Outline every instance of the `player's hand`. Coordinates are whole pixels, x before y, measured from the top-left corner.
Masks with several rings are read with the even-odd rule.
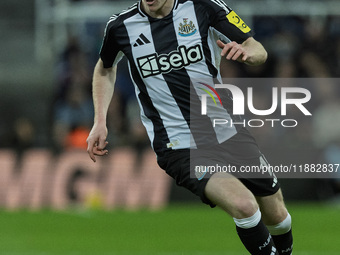
[[[230,60],[242,62],[242,63],[247,61],[248,57],[248,55],[244,46],[235,42],[234,41],[226,44],[221,41],[222,40],[217,40],[217,44],[222,50],[221,55],[222,57],[226,57],[227,60]]]
[[[103,156],[108,154],[108,150],[104,148],[106,147],[108,143],[106,139],[108,133],[106,125],[94,124],[90,133],[87,139],[87,145],[88,143],[87,151],[90,157],[93,161],[94,162],[96,162],[96,157],[94,156]]]

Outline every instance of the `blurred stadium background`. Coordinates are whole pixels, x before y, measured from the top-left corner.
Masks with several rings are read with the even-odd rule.
[[[16,255],[83,254],[213,254],[245,254],[235,234],[232,221],[219,210],[212,210],[201,204],[198,199],[183,189],[179,188],[158,168],[138,116],[139,110],[134,97],[125,62],[120,62],[115,93],[108,120],[110,155],[94,165],[87,157],[85,140],[92,124],[91,79],[92,71],[97,59],[105,25],[111,15],[131,5],[136,1],[82,0],[0,0],[0,254]],[[255,136],[271,164],[306,163],[340,163],[340,90],[338,78],[340,74],[340,2],[336,0],[305,0],[297,1],[269,0],[243,1],[226,1],[256,32],[255,38],[264,44],[269,53],[268,63],[258,68],[248,68],[236,63],[229,63],[223,77],[322,78],[325,84],[311,84],[312,100],[309,106],[314,116],[307,120],[297,114],[293,117],[299,120],[299,127],[292,129],[254,129]],[[281,183],[292,215],[295,235],[295,255],[340,254],[339,238],[340,234],[340,174],[331,178],[282,179]],[[269,87],[260,91],[254,100],[260,104],[262,95],[270,96],[271,91]]]

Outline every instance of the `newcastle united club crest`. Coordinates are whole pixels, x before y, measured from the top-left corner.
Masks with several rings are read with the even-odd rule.
[[[190,36],[196,33],[197,30],[193,22],[191,21],[188,22],[188,18],[183,18],[183,23],[180,23],[179,26],[179,30],[178,34],[181,36]]]

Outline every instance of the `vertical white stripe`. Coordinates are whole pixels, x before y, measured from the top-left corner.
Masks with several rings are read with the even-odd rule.
[[[221,40],[227,43],[231,42],[231,40],[223,34],[214,28],[212,26],[209,30],[208,35],[208,40],[207,38],[209,48],[212,54],[211,53],[212,60],[216,68],[219,70],[220,66],[221,56],[220,54],[222,50],[219,47],[216,42],[217,40]],[[217,77],[220,79],[221,81],[221,77]]]

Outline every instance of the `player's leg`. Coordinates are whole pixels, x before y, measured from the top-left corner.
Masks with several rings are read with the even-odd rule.
[[[256,213],[259,208],[256,200],[253,194],[236,178],[229,174],[223,173],[215,173],[209,180],[205,188],[205,193],[208,199],[213,203],[220,207],[234,218],[246,218],[250,217]]]
[[[256,197],[262,213],[262,221],[266,224],[268,229],[272,236],[276,247],[280,255],[288,255],[292,253],[293,244],[293,240],[291,226],[291,217],[286,208],[281,190],[281,189],[274,194],[269,196],[260,197]]]
[[[274,245],[274,243],[268,230],[261,219],[261,213],[255,198],[253,194],[236,178],[225,173],[217,173],[210,178],[205,187],[205,196],[213,203],[220,207],[232,216],[234,219],[239,237],[247,249],[252,254],[264,254],[273,255],[278,254]]]

